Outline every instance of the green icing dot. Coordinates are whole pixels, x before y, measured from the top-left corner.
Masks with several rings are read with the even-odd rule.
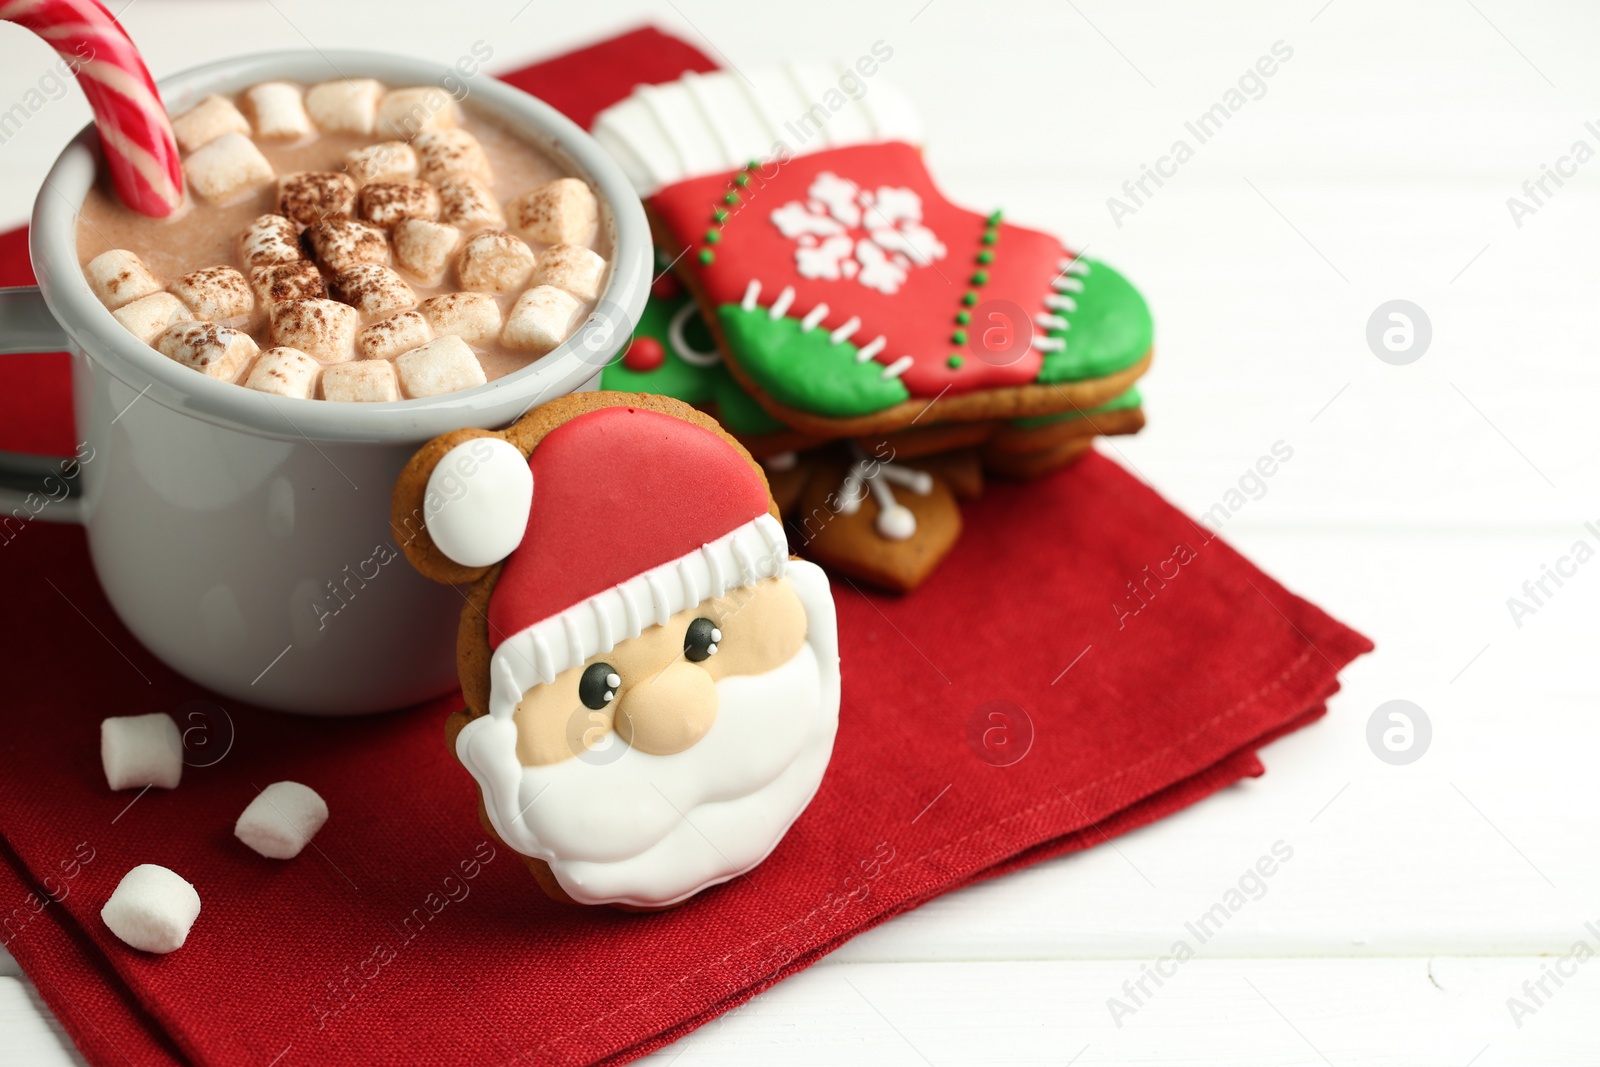
[[[958,324],[965,325],[969,324],[971,320],[971,314],[967,311],[963,310],[956,313],[955,320]]]
[[[742,187],[748,185],[750,181],[750,178],[748,174],[740,173],[734,179],[736,184]]]
[[[1003,213],[1001,209],[997,209],[989,215],[987,221],[989,226],[996,226],[1001,222]]]
[[[703,265],[711,265],[715,259],[715,255],[713,251],[709,249],[703,249],[699,252],[698,257],[699,262]]]
[[[724,195],[723,200],[727,205],[734,205],[738,203],[740,199],[737,191],[730,191]]]
[[[970,291],[965,293],[962,299],[962,303],[966,306],[971,307],[976,305],[978,301],[978,293]]]
[[[760,165],[759,160],[751,158],[746,164],[746,169],[753,171],[759,169]]]
[[[951,343],[959,345],[965,344],[967,340],[967,332],[963,329],[956,329],[951,336]]]
[[[984,245],[991,245],[995,244],[998,238],[998,234],[996,230],[988,229],[982,236],[981,240]]]
[[[985,285],[989,281],[989,276],[987,270],[977,270],[971,277],[970,281],[972,285],[977,286]]]
[[[978,252],[976,259],[979,264],[991,264],[994,258],[994,253],[988,249]]]
[[[1100,377],[1125,369],[1140,360],[1152,348],[1153,324],[1148,307],[1139,292],[1120,274],[1097,261],[1089,261],[1090,271],[1084,278],[1084,290],[1073,295],[1077,309],[1067,314],[1071,327],[1070,342],[1064,350],[1045,354],[1037,381],[1045,383],[1076,381]]]
[[[958,369],[963,365],[964,361],[963,357],[958,354],[953,354],[947,358],[947,366],[951,369]]]
[[[714,244],[720,242],[722,234],[720,230],[714,229],[710,229],[705,234],[704,238],[707,243]]]
[[[735,303],[720,306],[716,311],[730,350],[736,353],[741,370],[766,394],[781,404],[825,416],[850,417],[872,414],[909,399],[909,391],[898,378],[883,379],[881,365],[872,360],[857,362],[857,347],[848,341],[833,345],[826,330],[802,331],[798,320],[785,316],[773,321],[764,309],[745,310]]]
[[[716,209],[713,213],[713,217],[716,222],[724,222],[728,217],[728,212],[721,209]]]

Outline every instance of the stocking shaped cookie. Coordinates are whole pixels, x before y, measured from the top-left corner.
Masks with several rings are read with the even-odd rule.
[[[668,907],[750,870],[767,857],[816,793],[831,754],[840,699],[835,613],[826,577],[812,564],[791,559],[761,468],[708,417],[670,398],[588,392],[563,398],[530,412],[502,434],[463,429],[432,440],[415,455],[396,482],[392,516],[394,534],[419,572],[446,583],[472,582],[459,633],[458,654],[466,710],[451,720],[451,748],[479,785],[485,820],[499,838],[526,858],[544,890],[560,900],[641,909]]]
[[[1052,236],[958,207],[942,197],[923,164],[912,109],[890,86],[824,67],[799,66],[739,73],[690,74],[675,83],[643,87],[599,116],[593,131],[622,164],[647,202],[660,244],[671,253],[718,334],[732,372],[765,409],[796,430],[833,437],[885,432],[915,423],[937,402],[940,421],[971,421],[1044,415],[1097,405],[1123,393],[1148,365],[1152,333],[1148,309],[1130,284],[1107,265],[1075,255]]]

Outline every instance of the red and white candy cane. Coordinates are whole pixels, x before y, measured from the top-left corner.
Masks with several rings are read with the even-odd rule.
[[[0,0],[0,20],[18,23],[49,43],[72,69],[91,106],[116,191],[126,206],[149,217],[165,217],[177,209],[183,200],[183,181],[179,154],[173,132],[148,69],[128,35],[106,8],[94,0]]]

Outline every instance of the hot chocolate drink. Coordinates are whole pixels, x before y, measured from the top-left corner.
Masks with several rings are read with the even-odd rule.
[[[129,331],[164,355],[211,377],[279,396],[349,401],[383,401],[432,396],[478,385],[517,370],[566,340],[591,312],[605,284],[612,243],[610,219],[588,183],[568,173],[556,158],[436,87],[390,88],[365,78],[304,87],[286,82],[259,83],[234,97],[212,96],[173,120],[187,184],[186,205],[167,219],[153,219],[124,208],[109,187],[94,189],[83,205],[78,231],[78,255],[93,291]]]

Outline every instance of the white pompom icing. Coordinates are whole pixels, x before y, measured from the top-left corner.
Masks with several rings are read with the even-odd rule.
[[[131,947],[153,953],[168,953],[182,946],[201,909],[200,899],[194,886],[169,869],[154,864],[142,864],[130,870],[122,879],[101,911],[101,918],[112,933]]]
[[[479,437],[457,446],[444,455],[429,478],[424,506],[426,526],[435,545],[451,560],[466,567],[488,566],[508,556],[521,541],[527,525],[534,489],[532,474],[525,456],[514,446],[501,438]]]

